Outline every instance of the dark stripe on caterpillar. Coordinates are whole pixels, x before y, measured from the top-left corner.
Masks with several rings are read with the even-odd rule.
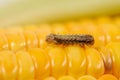
[[[46,38],[46,42],[51,43],[57,44],[60,45],[61,44],[66,45],[70,45],[77,44],[81,46],[87,45],[90,46],[94,44],[94,39],[92,35],[86,34],[79,34],[69,35],[71,34],[65,35],[51,34],[49,35],[47,35]]]

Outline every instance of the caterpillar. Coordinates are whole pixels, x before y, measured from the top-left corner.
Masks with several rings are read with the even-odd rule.
[[[8,50],[4,50],[0,51],[0,79],[3,80],[26,80],[26,79],[31,80],[42,80],[48,77],[52,76],[56,78],[60,78],[61,76],[65,76],[69,75],[72,76],[77,79],[78,78],[83,75],[90,75],[96,78],[98,78],[104,74],[106,73],[108,74],[112,74],[118,78],[120,77],[120,68],[119,70],[120,65],[118,64],[120,60],[119,58],[120,54],[119,55],[120,49],[120,43],[109,43],[104,49],[102,48],[97,48],[100,50],[98,50],[95,48],[91,47],[87,47],[83,48],[79,46],[75,45],[71,45],[64,47],[64,48],[60,46],[58,47],[50,46],[45,49],[39,48],[32,48],[26,51],[23,50],[15,52]],[[110,53],[106,53],[102,50],[106,50],[106,49],[111,52]],[[111,55],[112,57],[108,56]]]
[[[80,34],[74,35],[76,34],[72,35],[61,35],[53,34],[49,34],[51,35],[47,35],[46,40],[47,42],[51,43],[60,44],[69,45],[73,44],[77,44],[81,46],[84,46],[85,44],[89,46],[89,45],[93,45],[94,43],[94,39],[92,35],[84,34]]]

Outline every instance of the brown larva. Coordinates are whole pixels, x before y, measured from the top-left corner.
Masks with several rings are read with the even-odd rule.
[[[73,44],[77,44],[81,46],[88,45],[89,46],[94,44],[94,40],[93,36],[86,34],[82,34],[68,35],[59,35],[55,34],[51,34],[46,37],[46,41],[49,43],[60,44],[69,45]]]

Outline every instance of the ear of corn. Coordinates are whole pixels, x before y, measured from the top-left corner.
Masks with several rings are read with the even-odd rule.
[[[119,20],[118,18],[114,18],[114,24],[110,18],[99,18],[94,21],[88,20],[81,21],[61,24],[43,25],[41,25],[41,27],[34,26],[29,28],[27,26],[23,28],[22,27],[18,28],[13,28],[9,29],[9,28],[4,29],[4,28],[0,30],[0,61],[0,79],[3,80],[34,80],[55,80],[77,80],[75,79],[82,80],[86,79],[90,80],[94,80],[98,79],[102,80],[111,78],[111,79],[115,80],[119,78],[120,76],[120,66],[119,61],[120,53],[119,55],[120,49],[120,33]],[[94,36],[95,40],[95,45],[92,47],[85,46],[84,48],[80,46],[76,45],[69,45],[65,46],[63,45],[59,45],[49,44],[45,42],[46,35],[51,34],[49,33],[64,34],[90,34]],[[114,74],[112,75],[114,76],[110,75],[109,74]],[[103,47],[100,46],[105,46]]]

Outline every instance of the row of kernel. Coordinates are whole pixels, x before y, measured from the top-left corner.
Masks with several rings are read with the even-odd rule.
[[[120,18],[112,20],[112,19],[108,17],[103,17],[105,18],[100,18],[92,20],[93,19],[86,19],[79,22],[71,22],[67,23],[66,27],[67,26],[70,33],[81,33],[90,34],[94,36],[95,40],[95,46],[98,46],[105,45],[112,41],[115,42],[120,42],[120,30],[119,23],[120,25],[119,21],[120,23]]]
[[[95,39],[95,43],[94,46],[96,47],[103,45],[105,45],[112,41],[115,42],[120,42],[120,26],[119,28],[120,18],[118,17],[113,20],[110,18],[106,17],[104,18],[100,18],[93,20],[92,19],[73,22],[65,23],[58,23],[50,25],[44,24],[46,25],[30,25],[22,27],[15,27],[9,28],[11,27],[1,29],[0,32],[0,48],[5,49],[17,50],[25,48],[23,49],[26,49],[36,47],[45,47],[48,45],[45,42],[45,36],[51,33],[62,34],[79,34],[77,33],[85,34],[89,34],[93,35]]]
[[[101,76],[97,79],[94,77],[90,75],[84,75],[80,77],[77,79],[76,79],[72,76],[63,76],[57,79],[53,77],[48,77],[43,80],[118,80],[114,75],[110,74],[105,74]]]
[[[26,80],[26,77],[28,80],[32,80],[36,79],[41,80],[47,77],[52,76],[56,78],[58,78],[65,75],[69,75],[72,76],[77,79],[79,77],[88,74],[86,75],[91,75],[97,78],[98,78],[103,75],[103,74],[108,73],[112,74],[118,78],[120,77],[120,66],[119,61],[120,53],[119,55],[120,49],[120,43],[112,43],[106,46],[107,48],[110,52],[106,53],[108,51],[103,51],[106,49],[102,48],[101,48],[97,50],[95,48],[87,47],[85,49],[81,47],[77,46],[65,46],[67,47],[59,46],[49,46],[45,49],[37,48],[33,48],[27,51],[19,51],[15,52],[4,50],[5,51],[0,51],[0,79],[2,80],[6,80],[10,79],[15,80]]]

